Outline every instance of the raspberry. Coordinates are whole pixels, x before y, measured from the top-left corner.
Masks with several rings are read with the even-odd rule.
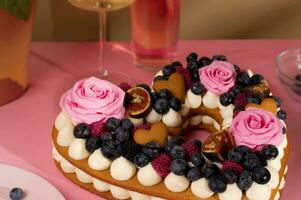
[[[88,126],[90,127],[90,132],[91,136],[96,137],[100,136],[104,133],[106,132],[106,127],[104,122],[102,121],[96,121],[98,122],[94,122]]]
[[[192,78],[190,73],[188,69],[186,68],[181,67],[177,67],[176,70],[176,72],[180,73],[183,77],[185,82],[185,85],[187,89],[190,88],[191,88],[193,81],[192,83]]]
[[[128,90],[132,87],[129,83],[125,82],[121,82],[118,86],[123,90],[126,92]]]
[[[225,160],[223,163],[221,171],[223,172],[227,170],[233,170],[237,172],[237,173],[241,173],[243,170],[242,166],[239,164],[233,161],[229,160]]]
[[[244,93],[240,93],[235,97],[234,102],[235,107],[242,107],[242,106],[244,107],[246,105],[247,101],[247,95]]]
[[[135,126],[134,132],[138,129],[143,129],[150,130],[151,129],[151,125],[148,123],[145,123]]]
[[[183,143],[181,146],[183,147],[186,153],[186,160],[190,161],[191,157],[194,153],[198,153],[199,151],[199,149],[197,145],[193,143]]]
[[[122,156],[124,157],[128,160],[134,163],[134,159],[137,154],[142,153],[142,146],[139,145],[132,141],[126,141],[122,143]]]
[[[170,156],[168,154],[164,153],[162,153],[151,162],[152,166],[161,177],[166,177],[170,172],[170,168],[172,160]]]

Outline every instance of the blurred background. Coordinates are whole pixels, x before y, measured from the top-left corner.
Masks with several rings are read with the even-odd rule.
[[[225,1],[217,0],[183,0],[180,30],[180,39],[236,39],[259,38],[301,38],[301,28],[300,24],[301,16],[301,0],[254,0],[250,1],[236,0],[229,0]],[[73,6],[65,0],[40,0],[38,3],[37,15],[33,31],[33,40],[38,41],[68,41],[98,40],[98,17],[97,13],[84,11]],[[108,40],[130,40],[130,7],[113,12],[108,12]]]

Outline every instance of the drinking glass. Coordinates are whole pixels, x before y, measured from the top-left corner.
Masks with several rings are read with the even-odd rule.
[[[85,10],[99,12],[99,64],[98,71],[90,73],[84,75],[88,76],[92,75],[97,77],[103,79],[116,83],[124,82],[133,83],[133,79],[128,75],[124,73],[112,71],[109,71],[106,65],[107,64],[106,59],[106,11],[114,11],[128,6],[136,0],[67,0],[74,6]]]
[[[137,66],[150,70],[156,70],[176,59],[177,55],[177,46],[179,27],[180,14],[181,0],[136,0],[131,7],[132,35],[133,61]]]

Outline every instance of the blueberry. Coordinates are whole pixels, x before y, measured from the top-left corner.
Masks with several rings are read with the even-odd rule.
[[[202,171],[204,175],[205,178],[208,179],[214,175],[216,175],[220,173],[218,166],[215,164],[208,164],[210,165],[205,166]]]
[[[171,63],[172,66],[177,67],[182,67],[183,66],[182,63],[179,62],[179,61],[175,61]]]
[[[252,152],[250,148],[244,145],[240,145],[236,147],[237,150],[242,153],[243,157],[244,156],[247,154]]]
[[[100,136],[101,143],[103,144],[107,141],[109,140],[113,140],[113,133],[111,132],[107,132],[103,134]]]
[[[109,131],[114,131],[119,127],[120,127],[121,124],[119,119],[112,117],[110,118],[106,121],[106,129]]]
[[[142,167],[146,166],[150,161],[150,158],[146,155],[143,153],[139,153],[141,154],[136,155],[134,159],[134,162],[136,166],[141,168]]]
[[[184,148],[180,146],[175,146],[171,149],[170,154],[173,159],[184,159],[185,157],[185,153],[186,155]]]
[[[180,100],[178,98],[174,97],[172,97],[169,101],[170,108],[171,108],[176,111],[180,111],[181,109],[182,104]]]
[[[272,97],[275,101],[277,105],[277,107],[280,107],[282,103],[282,100],[277,96],[273,95]]]
[[[249,96],[248,98],[247,96],[247,103],[254,103],[259,105],[259,103],[260,105],[262,101],[261,98]]]
[[[161,89],[158,94],[158,97],[164,99],[170,99],[172,96],[171,92],[167,89]]]
[[[164,114],[168,112],[170,108],[169,105],[169,101],[166,99],[159,99],[155,102],[154,109],[155,111],[160,114]]]
[[[155,77],[154,80],[154,81],[163,80],[168,80],[168,76],[160,75],[159,75]]]
[[[258,74],[254,74],[250,79],[250,84],[251,86],[258,85],[263,79],[264,81],[264,77],[262,75]]]
[[[195,167],[194,167],[190,169],[189,170],[186,176],[188,177],[186,178],[190,181],[195,181],[200,179],[201,177],[202,179],[202,173],[200,169]]]
[[[191,53],[186,57],[186,61],[189,62],[194,61],[192,60],[197,60],[198,58],[198,57],[197,53],[193,52]]]
[[[222,175],[223,177],[223,178],[227,184],[231,184],[235,183],[238,179],[238,175],[234,170],[228,169],[230,170],[225,170]]]
[[[251,171],[256,168],[261,166],[261,164],[259,158],[255,155],[257,154],[251,153],[247,154],[246,154],[243,159],[243,164],[242,162],[244,169]]]
[[[283,126],[282,131],[283,134],[286,134],[287,130],[285,126]]]
[[[286,120],[287,114],[285,111],[281,110],[277,111],[277,117],[282,120]]]
[[[112,159],[112,160],[117,158],[121,156],[122,147],[120,142],[117,140],[110,140],[106,141],[103,145],[102,143],[101,151],[104,157],[109,158],[107,159]]]
[[[214,55],[212,58],[212,60],[223,61],[227,61],[227,58],[223,55]]]
[[[228,159],[233,161],[237,163],[239,163],[243,157],[243,155],[238,149],[234,148],[235,149],[230,149],[232,150],[228,151],[227,157]]]
[[[11,188],[9,195],[10,199],[13,200],[19,200],[23,199],[24,195],[24,192],[21,188],[17,187],[12,189]]]
[[[263,155],[260,151],[255,151],[257,152],[254,152],[258,158],[260,162],[260,166],[263,167],[267,166],[267,161]]]
[[[199,67],[199,62],[197,60],[193,60],[189,62],[187,66],[187,69],[191,72],[198,71]]]
[[[118,140],[120,142],[128,141],[130,138],[130,132],[129,134],[128,130],[127,130],[122,127],[120,127],[116,129],[114,133],[115,135],[116,140]]]
[[[101,143],[101,141],[99,137],[91,137],[87,139],[85,145],[86,148],[88,152],[92,153],[97,149],[100,147]]]
[[[190,142],[196,145],[200,150],[202,146],[202,142],[201,141],[197,139],[194,139]]]
[[[234,64],[234,69],[236,73],[239,73],[241,71],[240,67]]]
[[[254,181],[259,184],[264,184],[268,183],[271,177],[271,175],[269,171],[265,168],[255,168],[252,173],[252,177],[253,181]]]
[[[232,87],[230,91],[231,92],[233,96],[237,96],[242,90],[242,87],[240,85],[236,85]]]
[[[208,185],[211,190],[216,193],[221,193],[225,191],[227,187],[227,185],[224,181],[222,176],[221,175],[217,175],[212,177],[209,179]]]
[[[202,57],[199,59],[199,63],[200,67],[206,66],[211,64],[213,62],[210,58],[206,57]]]
[[[236,83],[239,84],[239,85],[244,87],[249,86],[250,80],[250,78],[247,72],[243,71],[242,71],[238,73],[236,77]]]
[[[179,137],[173,137],[171,138],[170,138],[164,148],[164,149],[166,153],[170,153],[171,149],[175,146],[179,146],[185,142],[185,140],[183,138]]]
[[[159,144],[155,142],[148,142],[143,148],[143,153],[152,158],[154,158],[158,156],[159,156],[160,152],[161,152],[161,148]]]
[[[187,171],[188,167],[188,163],[183,159],[175,159],[174,161],[173,159],[171,166],[170,165],[170,170],[175,174],[181,176],[181,175],[185,175]]]
[[[75,137],[78,138],[86,138],[88,137],[90,133],[90,129],[88,124],[84,123],[81,123],[77,124],[74,128],[73,132]]]
[[[122,143],[122,153],[121,155],[128,160],[134,163],[134,159],[136,155],[140,154],[142,151],[142,146],[134,142],[134,141],[129,140]]]
[[[127,109],[130,101],[130,98],[128,93],[125,93],[125,95],[123,103],[123,107]]]
[[[136,86],[139,87],[140,87],[144,89],[150,93],[151,91],[150,87],[146,84],[140,84]]]
[[[278,156],[279,152],[277,148],[273,145],[270,144],[266,145],[262,148],[261,153],[264,157],[266,160],[270,160],[274,159]]]
[[[249,171],[243,171],[240,175],[237,182],[237,186],[242,190],[246,191],[247,190],[251,187],[253,182],[251,174]]]
[[[221,105],[226,106],[227,106],[233,103],[234,100],[232,95],[230,94],[232,93],[227,92],[223,94],[222,94],[219,99],[221,104]]]
[[[122,127],[131,133],[133,131],[134,127],[134,125],[129,119],[125,118],[126,119],[122,119],[121,123],[121,127]]]
[[[200,80],[198,70],[193,71],[191,73],[191,77],[193,82],[199,82]]]
[[[201,95],[201,94],[203,95],[206,91],[205,87],[199,82],[194,82],[196,83],[193,83],[191,88],[191,92],[197,95]]]
[[[300,81],[301,83],[301,74],[299,74],[295,76],[295,80],[297,81]]]
[[[174,66],[170,65],[167,65],[163,67],[162,71],[163,75],[168,76],[169,76],[176,71],[176,68]]]
[[[205,162],[205,160],[202,154],[200,153],[194,153],[193,155],[192,153],[191,160],[192,164],[197,167],[200,168],[204,166]]]
[[[153,92],[151,92],[150,95],[152,104],[153,104],[158,100],[158,96],[157,93]]]

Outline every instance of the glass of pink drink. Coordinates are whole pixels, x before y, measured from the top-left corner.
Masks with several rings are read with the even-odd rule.
[[[177,45],[179,29],[180,12],[181,0],[136,0],[132,6],[131,10],[132,24],[132,43],[134,64],[145,69],[152,70],[156,70],[176,59],[177,55]]]

